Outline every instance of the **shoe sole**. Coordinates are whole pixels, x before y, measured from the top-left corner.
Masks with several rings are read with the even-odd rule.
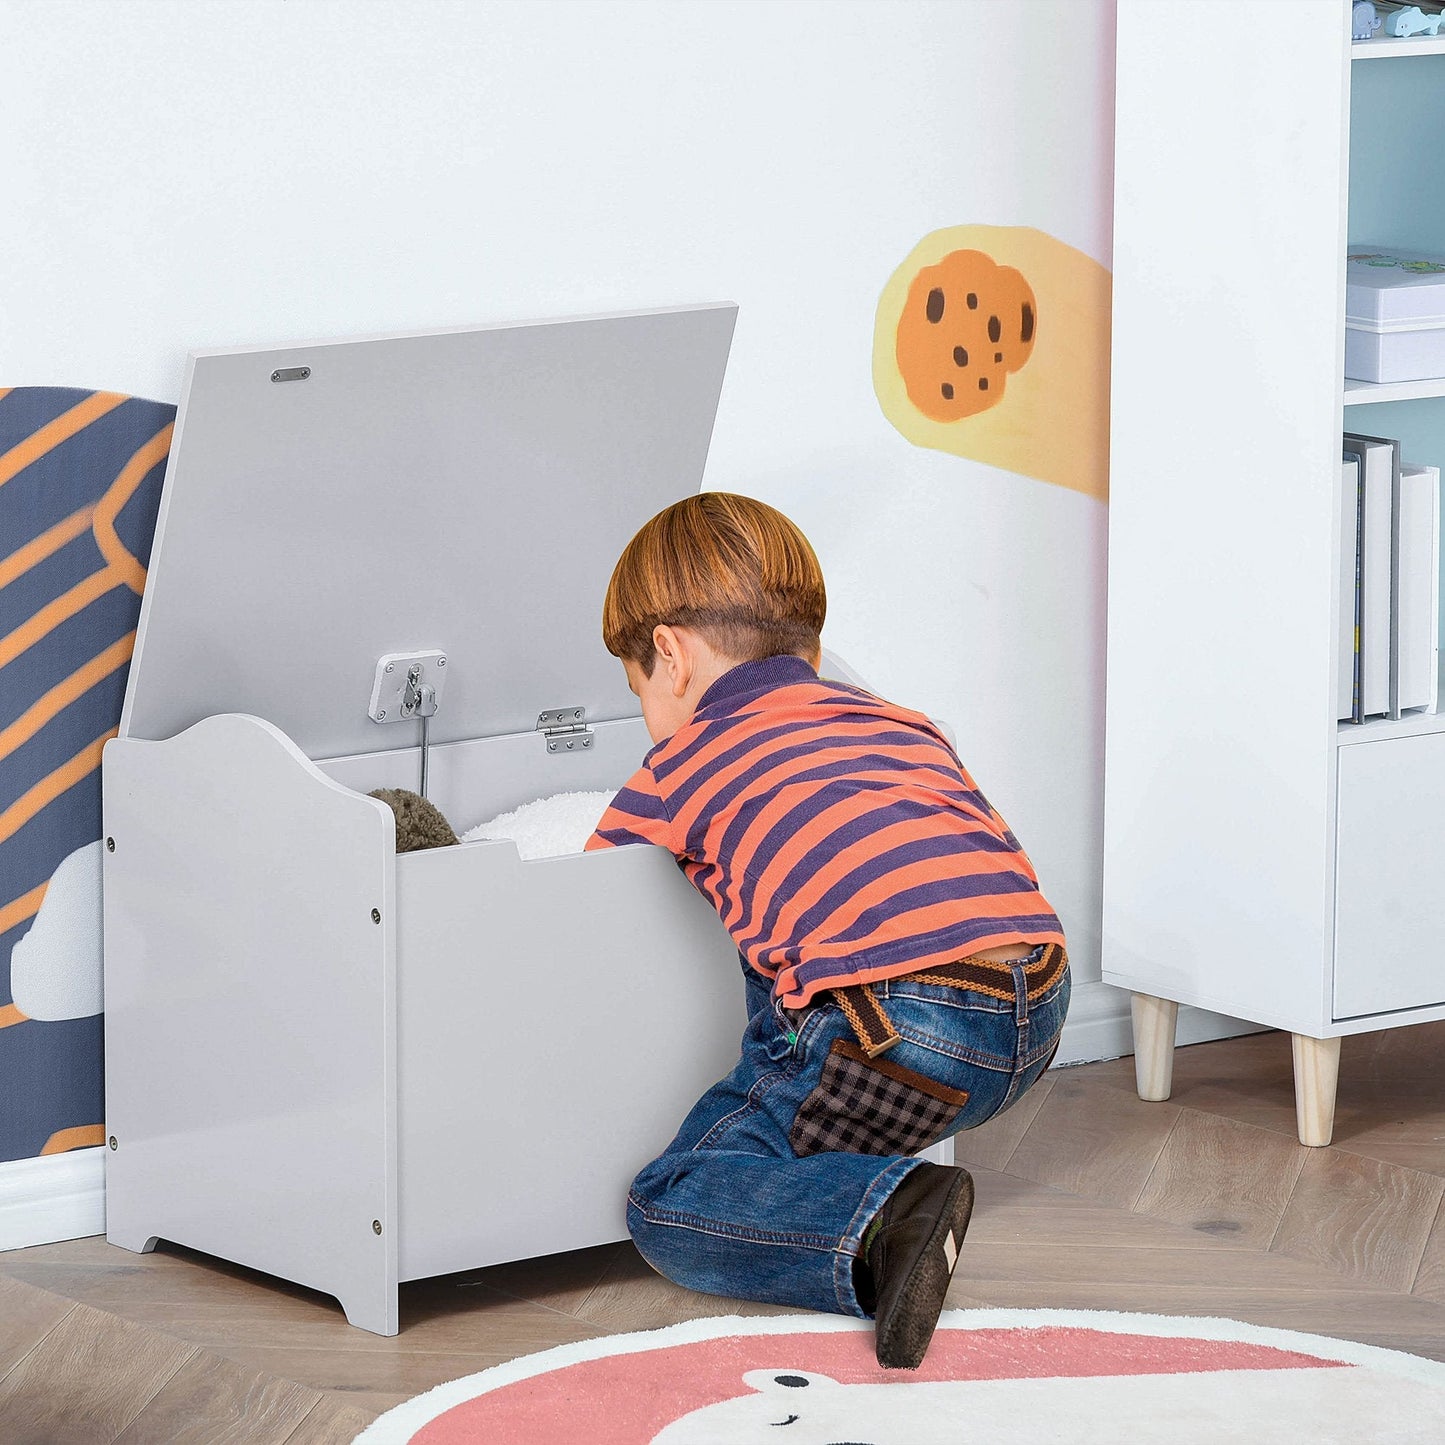
[[[948,1193],[938,1221],[887,1319],[877,1323],[875,1350],[879,1364],[885,1368],[917,1369],[921,1364],[931,1340],[957,1262],[959,1250],[969,1224],[974,1201],[974,1184],[971,1176],[963,1172]]]

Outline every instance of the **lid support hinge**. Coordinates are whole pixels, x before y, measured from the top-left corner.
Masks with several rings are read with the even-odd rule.
[[[535,730],[543,733],[548,753],[558,753],[579,751],[592,748],[595,735],[585,721],[585,709],[581,707],[567,707],[558,709],[545,710],[539,714]]]
[[[420,764],[419,794],[425,799],[428,794],[429,747],[429,719],[437,710],[436,692],[432,685],[423,681],[421,663],[415,663],[408,670],[406,688],[402,698],[401,713],[403,717],[416,716],[421,720]]]
[[[446,674],[447,659],[439,649],[406,654],[388,654],[378,660],[368,712],[374,722],[383,723],[419,719],[421,724],[419,793],[427,798],[429,779],[429,720],[437,711]]]

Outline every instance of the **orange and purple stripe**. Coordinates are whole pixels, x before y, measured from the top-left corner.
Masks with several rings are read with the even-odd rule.
[[[1064,943],[1058,919],[1039,890],[1036,872],[1017,841],[929,719],[852,687],[820,679],[802,658],[775,657],[738,666],[713,685],[685,727],[655,747],[606,812],[588,848],[647,843],[667,847],[714,908],[752,968],[771,980],[782,1002],[797,1007],[823,989],[891,977],[1003,944]]]

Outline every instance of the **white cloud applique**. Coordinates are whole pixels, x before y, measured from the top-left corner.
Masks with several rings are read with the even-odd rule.
[[[11,961],[11,994],[16,1007],[30,1019],[53,1022],[89,1017],[103,1012],[102,883],[101,840],[97,840],[71,853],[57,866],[30,930],[13,947]]]

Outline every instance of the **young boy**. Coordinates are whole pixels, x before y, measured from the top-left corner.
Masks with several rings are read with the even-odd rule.
[[[744,496],[706,492],[665,509],[642,528],[617,562],[603,607],[604,643],[622,662],[655,746],[602,818],[588,848],[647,843],[669,848],[738,944],[750,1014],[737,1067],[696,1104],[665,1153],[638,1173],[628,1197],[628,1227],[641,1253],[664,1275],[691,1289],[876,1319],[875,1355],[882,1367],[918,1367],[934,1330],[974,1202],[968,1171],[917,1160],[915,1152],[1008,1108],[1048,1067],[1062,1030],[1070,989],[1063,935],[1026,855],[928,718],[817,674],[826,595],[818,561],[802,532],[776,510]]]

